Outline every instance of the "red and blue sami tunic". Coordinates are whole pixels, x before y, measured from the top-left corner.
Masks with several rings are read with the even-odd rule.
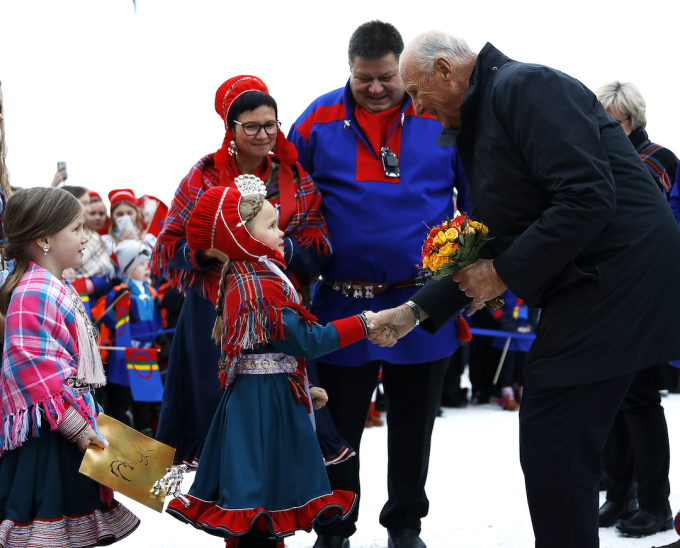
[[[325,279],[356,280],[378,284],[400,282],[418,277],[421,249],[427,228],[454,216],[453,189],[457,188],[459,209],[467,209],[466,180],[457,150],[447,147],[436,147],[436,141],[442,125],[431,117],[418,118],[407,95],[392,119],[383,146],[389,146],[398,158],[401,177],[393,178],[385,176],[375,141],[376,131],[370,131],[370,140],[362,128],[366,119],[385,123],[387,118],[362,112],[357,120],[357,107],[347,82],[346,86],[320,97],[309,106],[291,128],[288,138],[297,148],[299,162],[313,178],[323,196],[322,209],[331,235],[333,254],[321,273]],[[416,329],[392,348],[385,348],[363,341],[325,356],[323,360],[331,364],[357,366],[372,360],[385,360],[391,363],[418,363],[443,358],[454,352],[459,344],[453,323],[434,336]],[[325,285],[318,283],[314,296],[312,310],[322,324],[369,309],[376,311],[396,306],[408,300],[418,288],[388,289],[371,299],[347,297]]]

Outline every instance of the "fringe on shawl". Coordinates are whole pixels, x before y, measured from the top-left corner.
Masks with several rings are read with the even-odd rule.
[[[296,238],[298,245],[302,248],[307,248],[314,244],[318,254],[327,256],[332,253],[332,246],[329,237],[320,230],[321,229],[315,228],[307,227],[301,236]]]
[[[226,310],[227,320],[224,324],[222,335],[222,353],[220,361],[220,379],[222,388],[226,388],[233,380],[234,359],[244,350],[251,349],[266,343],[271,339],[280,339],[285,340],[282,312],[284,307],[293,309],[297,315],[311,325],[318,319],[310,313],[301,305],[291,302],[284,302],[264,297],[247,301],[241,302],[236,310]]]
[[[190,289],[194,290],[197,294],[213,303],[217,300],[221,273],[214,268],[210,270],[193,270],[177,269],[170,266],[170,262],[175,255],[179,242],[174,242],[170,244],[164,244],[159,241],[155,247],[152,256],[151,269],[153,273],[166,279],[171,287],[183,293]]]
[[[68,404],[75,408],[94,430],[95,426],[89,411],[82,402],[67,391],[63,391],[33,405],[26,409],[22,409],[12,415],[5,415],[0,433],[0,456],[7,450],[11,450],[21,446],[28,439],[29,434],[34,437],[39,437],[39,429],[42,424],[41,414],[46,418],[52,430],[55,430],[62,420]]]

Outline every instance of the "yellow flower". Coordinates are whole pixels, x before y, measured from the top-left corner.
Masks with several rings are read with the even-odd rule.
[[[430,263],[430,259],[428,256],[424,256],[422,262],[423,269],[430,268],[429,261]]]
[[[471,225],[475,230],[477,232],[481,232],[484,236],[488,234],[488,227],[487,227],[480,222],[474,221],[469,221],[469,226]],[[474,233],[476,232],[472,232],[470,233]]]
[[[438,233],[436,237],[434,239],[434,243],[441,246],[447,243],[447,238],[444,232],[443,231]]]
[[[447,257],[448,259],[449,254],[453,251],[453,247],[451,243],[445,243],[447,244],[442,247],[441,247],[438,253],[439,256]]]
[[[449,242],[454,242],[458,236],[458,232],[455,228],[451,228],[447,230],[445,234],[448,241]]]

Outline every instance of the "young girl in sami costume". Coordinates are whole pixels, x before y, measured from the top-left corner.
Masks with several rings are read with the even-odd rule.
[[[276,209],[264,199],[265,187],[255,176],[242,176],[235,179],[239,188],[217,187],[206,191],[196,205],[188,223],[188,242],[192,249],[217,249],[229,257],[222,271],[213,337],[221,340],[222,354],[219,364],[222,386],[226,388],[209,431],[194,482],[187,496],[190,502],[187,508],[178,498],[169,503],[168,513],[205,531],[227,539],[227,546],[240,548],[276,546],[277,540],[301,530],[310,531],[314,523],[348,516],[355,503],[356,495],[346,491],[331,491],[322,455],[314,433],[312,407],[319,408],[328,400],[323,389],[309,388],[304,358],[314,358],[365,338],[369,317],[357,315],[321,327],[299,301],[298,294],[283,270],[283,232],[278,229]]]
[[[33,188],[15,192],[7,203],[5,224],[8,241],[4,251],[5,259],[14,259],[16,266],[0,289],[0,313],[6,315],[5,343],[2,364],[2,407],[0,417],[0,548],[47,546],[54,548],[79,548],[116,542],[130,534],[139,524],[138,518],[113,498],[113,492],[78,472],[84,450],[92,443],[104,448],[108,444],[97,428],[98,409],[93,389],[106,383],[97,345],[96,335],[77,293],[62,274],[65,269],[80,266],[87,237],[83,231],[83,209],[77,199],[63,189]]]
[[[182,181],[175,195],[152,257],[151,266],[153,272],[167,279],[172,287],[186,294],[170,354],[160,419],[156,439],[176,448],[175,459],[191,464],[198,461],[211,423],[221,397],[218,380],[211,369],[220,357],[220,348],[209,339],[215,319],[214,309],[224,257],[215,249],[196,250],[187,243],[187,222],[195,205],[203,193],[213,187],[234,187],[234,178],[250,173],[257,176],[266,184],[268,201],[280,205],[279,225],[284,233],[284,259],[289,272],[317,272],[330,252],[330,240],[325,220],[320,210],[321,197],[315,184],[297,161],[297,150],[286,139],[279,127],[277,105],[264,82],[255,76],[239,75],[224,82],[216,91],[214,106],[224,125],[225,135],[221,148],[198,161]]]

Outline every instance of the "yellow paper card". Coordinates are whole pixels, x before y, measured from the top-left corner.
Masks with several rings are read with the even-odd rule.
[[[148,437],[120,422],[100,412],[97,419],[98,426],[104,436],[109,443],[108,447],[104,449],[92,444],[87,449],[79,470],[83,474],[157,511],[162,513],[166,494],[163,490],[158,496],[154,495],[153,488],[154,483],[166,474],[166,469],[171,467],[174,459],[175,449]]]

